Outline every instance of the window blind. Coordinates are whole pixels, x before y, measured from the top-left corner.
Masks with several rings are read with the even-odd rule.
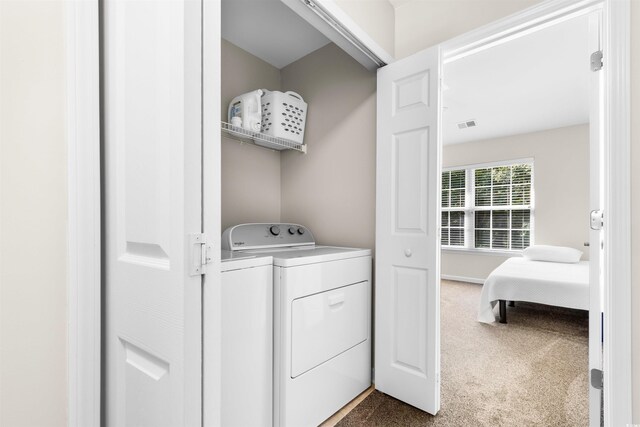
[[[516,163],[488,167],[476,166],[444,171],[442,177],[442,233],[441,244],[446,247],[462,247],[486,250],[522,250],[530,245],[532,228],[532,183],[533,163]]]
[[[464,246],[465,242],[465,213],[464,209],[466,205],[466,170],[453,170],[442,172],[442,223],[441,244],[445,246]]]

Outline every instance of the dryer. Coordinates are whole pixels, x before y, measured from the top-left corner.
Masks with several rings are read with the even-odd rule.
[[[315,245],[313,235],[306,227],[296,224],[243,224],[224,230],[222,248],[235,252],[268,255],[273,258],[273,311],[274,361],[273,416],[274,426],[317,426],[371,385],[371,250],[363,249]]]

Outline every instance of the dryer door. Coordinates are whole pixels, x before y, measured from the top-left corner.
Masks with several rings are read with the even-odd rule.
[[[367,340],[369,335],[369,294],[370,284],[368,280],[354,284],[296,299],[292,302],[292,348],[291,379],[296,377]]]

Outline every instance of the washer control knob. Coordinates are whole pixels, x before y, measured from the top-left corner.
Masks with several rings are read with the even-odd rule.
[[[289,227],[288,231],[290,235],[294,235],[296,232],[296,228],[294,227]]]
[[[275,225],[272,225],[269,230],[272,235],[277,236],[280,234],[280,230],[279,226]]]
[[[305,232],[304,228],[300,227],[297,229],[297,233],[300,235],[303,235]]]

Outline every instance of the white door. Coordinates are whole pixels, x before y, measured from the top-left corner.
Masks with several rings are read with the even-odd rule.
[[[437,46],[396,62],[378,70],[377,114],[376,249],[375,324],[375,386],[378,390],[432,414],[436,414],[440,406],[440,384],[439,255],[440,251],[438,202],[440,191],[440,145],[438,141],[439,110],[439,52]]]
[[[602,318],[603,308],[602,304],[603,278],[603,232],[596,223],[591,223],[589,249],[590,265],[589,349],[589,374],[593,369],[602,370]],[[590,191],[590,208],[593,221],[598,222],[599,218],[598,212],[602,210],[602,187],[603,179],[602,175],[603,141],[601,132],[602,114],[601,92],[603,75],[603,71],[592,71],[590,85]],[[602,391],[590,384],[589,391],[589,409],[590,427],[600,426],[602,397]],[[594,12],[589,18],[589,38],[590,52],[595,52],[601,49],[600,40],[601,12]]]
[[[201,426],[201,299],[202,277],[189,275],[189,255],[201,249],[190,242],[189,234],[201,232],[201,149],[201,1],[189,0],[155,1],[103,0],[103,112],[105,237],[106,371],[106,409],[104,414],[107,426]]]

